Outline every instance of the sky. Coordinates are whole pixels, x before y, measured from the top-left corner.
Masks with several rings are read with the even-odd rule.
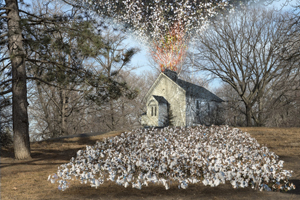
[[[152,70],[151,66],[149,65],[149,61],[151,57],[147,50],[148,47],[142,44],[132,36],[126,40],[126,41],[130,47],[138,47],[142,50],[139,53],[134,56],[131,64],[134,66],[141,66],[135,71],[138,75],[139,74],[146,70]],[[284,11],[291,9],[292,9],[291,5],[296,4],[294,3],[298,0],[290,0],[287,4],[286,2],[288,1],[284,0],[274,0],[274,2],[266,7],[274,7],[277,9],[281,9]],[[211,81],[209,85],[209,88],[213,90],[217,89],[221,84],[221,80],[217,78]]]
[[[134,71],[138,74],[139,74],[145,71],[149,71],[154,69],[150,66],[149,61],[151,59],[146,46],[142,44],[132,35],[126,41],[128,47],[138,47],[142,50],[133,57],[131,65],[135,66],[139,66],[141,67]],[[215,79],[209,83],[209,85],[208,89],[213,92],[219,87],[220,87],[222,82],[218,79]],[[281,7],[283,3],[285,0],[281,1],[278,1],[274,2],[271,6],[275,5],[277,7]],[[24,0],[25,3],[31,4],[33,0]],[[291,7],[286,7],[283,9],[288,9]],[[292,1],[296,1],[298,0],[294,0]]]
[[[141,73],[146,70],[150,70],[151,69],[149,61],[150,58],[151,60],[151,57],[148,52],[148,47],[140,42],[131,35],[125,42],[127,43],[128,47],[138,47],[140,50],[133,58],[131,65],[136,66],[140,66],[136,72],[137,74]]]
[[[125,42],[125,45],[129,47],[136,47],[140,48],[141,51],[136,54],[132,59],[131,64],[133,66],[139,66],[139,68],[133,71],[136,72],[134,73],[140,74],[146,71],[150,71],[153,70],[150,63],[148,62],[151,60],[151,56],[148,52],[148,47],[137,40],[134,36],[135,35],[131,35]],[[284,3],[288,1],[285,0],[274,0],[272,4],[271,4],[266,7],[271,7],[275,6],[277,8],[283,8],[283,10],[286,10],[291,9],[291,5],[292,5],[298,0],[290,0],[287,6],[285,5],[284,7]],[[219,79],[215,79],[210,82],[209,87],[209,88],[214,90],[214,89],[218,88],[221,84],[221,80]],[[35,1],[33,0],[24,0],[25,3],[27,3],[31,4],[32,1]]]

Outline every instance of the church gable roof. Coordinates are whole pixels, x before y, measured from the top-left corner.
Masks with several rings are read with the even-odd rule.
[[[165,75],[169,78],[175,83],[179,86],[186,91],[186,95],[189,96],[196,98],[202,99],[206,99],[208,101],[222,102],[224,101],[211,92],[203,87],[199,86],[189,82],[179,79],[178,78],[177,73],[168,69],[166,69],[164,73],[164,75]]]
[[[165,98],[161,96],[153,95],[153,96],[158,103],[161,104],[168,104],[168,102]]]
[[[149,97],[149,94],[150,96],[152,92],[157,85],[158,83],[159,85],[160,80],[164,78],[170,81],[172,85],[173,84],[176,85],[178,88],[184,92],[186,91],[182,88],[175,82],[169,77],[164,73],[160,73],[158,77],[154,82],[148,91],[143,98],[143,101]]]
[[[165,72],[161,73],[150,88],[146,94],[143,99],[147,98],[162,78],[166,78],[174,84],[178,86],[178,88],[179,88],[185,92],[187,96],[190,96],[199,99],[206,99],[207,101],[224,102],[223,100],[205,88],[183,80],[177,77],[177,73],[166,68]],[[162,96],[153,95],[154,97],[159,103],[167,101],[163,96],[162,98],[164,99],[159,98]]]
[[[192,96],[196,98],[203,99],[205,99],[209,101],[223,102],[224,101],[217,96],[208,90],[203,87],[199,86],[189,82],[179,79],[177,79],[176,83],[185,90],[187,95]]]

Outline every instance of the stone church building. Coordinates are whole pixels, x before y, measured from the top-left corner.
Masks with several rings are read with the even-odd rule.
[[[141,123],[144,126],[164,127],[171,124],[175,126],[190,126],[198,124],[204,124],[209,125],[212,121],[207,117],[224,101],[203,87],[193,84],[183,80],[179,79],[176,72],[167,69],[162,73],[160,74],[146,94],[143,100],[146,104],[146,113],[142,114]]]

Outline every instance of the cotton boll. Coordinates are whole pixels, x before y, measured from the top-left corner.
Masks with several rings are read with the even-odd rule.
[[[100,185],[99,181],[96,179],[97,180],[93,180],[91,184],[91,187],[95,187],[97,189]]]
[[[126,183],[125,181],[124,186],[126,189],[129,185],[129,183],[127,182]]]
[[[186,189],[188,187],[188,183],[187,185],[186,181],[182,181],[180,185],[180,186],[182,189]]]
[[[238,185],[237,181],[233,180],[235,181],[231,181],[231,183],[233,187],[234,188],[238,188],[239,187],[239,183]]]
[[[220,184],[220,180],[216,178],[214,181],[214,186],[218,186]]]
[[[210,182],[206,179],[205,178],[202,182],[206,187],[209,183]]]
[[[142,186],[143,185],[139,182],[141,181],[139,181],[138,180],[136,184],[132,184],[133,188],[135,188],[141,190]]]
[[[188,128],[184,130],[166,128],[159,131],[155,129],[150,130],[137,130],[130,133],[125,133],[119,137],[109,138],[107,146],[104,138],[103,142],[97,142],[94,147],[86,147],[86,151],[77,151],[78,156],[69,163],[60,166],[57,173],[60,179],[65,180],[70,180],[73,175],[76,177],[80,176],[82,182],[89,182],[96,188],[96,179],[98,175],[102,177],[102,172],[109,174],[107,180],[114,181],[118,184],[125,186],[126,182],[130,182],[134,180],[133,173],[143,174],[137,177],[144,186],[148,181],[157,182],[157,178],[155,174],[160,174],[167,178],[162,182],[166,189],[168,187],[167,180],[177,180],[182,184],[185,180],[185,184],[197,182],[200,177],[204,177],[203,183],[212,186],[216,186],[226,181],[237,181],[232,187],[247,187],[248,181],[253,180],[253,183],[260,184],[261,180],[258,178],[263,178],[263,181],[272,181],[273,179],[284,180],[291,176],[291,172],[282,170],[282,163],[278,161],[278,157],[266,148],[260,148],[256,141],[241,132],[234,134],[230,128],[222,127],[215,127],[210,129],[201,126],[193,128]],[[179,188],[186,188],[186,186],[180,184]],[[261,159],[256,155],[264,155]],[[148,171],[144,175],[141,170]],[[118,178],[116,181],[115,177],[125,177],[127,178]],[[188,171],[191,177],[186,176]],[[247,181],[242,177],[248,177]],[[136,184],[132,186],[140,188]],[[236,144],[234,145],[223,145],[226,144]],[[203,133],[207,134],[204,138]],[[98,163],[94,163],[96,159]]]
[[[170,187],[168,183],[164,183],[166,184],[164,185],[166,190],[168,190]]]
[[[50,181],[51,179],[51,175],[49,175],[47,181]]]
[[[199,182],[199,180],[197,180],[197,179],[193,177],[191,181],[191,183],[195,184]]]
[[[50,181],[52,184],[55,183],[55,179],[50,179]]]

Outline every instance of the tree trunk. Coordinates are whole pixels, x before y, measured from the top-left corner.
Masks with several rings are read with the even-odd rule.
[[[246,105],[246,119],[247,127],[248,127],[252,126],[251,119],[251,107],[248,105]]]
[[[61,100],[61,136],[67,135],[66,124],[66,105],[67,107],[66,102],[66,93],[65,95],[66,91],[63,89],[62,88],[60,96]]]
[[[128,127],[129,124],[126,124],[125,119],[126,121],[125,111],[125,107],[123,102],[121,107],[122,113],[122,117],[121,115],[122,119],[122,127],[119,128],[123,128],[127,125]]]
[[[43,113],[44,116],[39,117],[42,118],[44,118],[44,120],[47,124],[47,126],[49,130],[50,133],[52,133],[52,136],[50,137],[55,137],[55,133],[56,133],[55,129],[53,127],[55,126],[50,116],[48,107],[44,97],[43,92],[44,91],[41,91],[46,89],[42,88],[40,84],[36,84],[37,92],[37,94],[39,101],[40,102]]]
[[[2,116],[1,109],[2,100],[0,95],[0,134],[2,134],[1,129],[2,131],[2,117],[1,114]]]
[[[237,126],[237,116],[234,116],[234,126]]]
[[[262,98],[259,98],[258,102],[259,108],[258,116],[257,125],[258,126],[260,127],[263,126],[263,105]]]
[[[31,158],[30,152],[29,129],[29,125],[27,109],[28,105],[27,98],[26,75],[25,60],[25,52],[23,46],[23,40],[22,33],[20,25],[20,19],[17,0],[5,0],[6,5],[9,9],[7,11],[8,23],[9,51],[12,69],[12,82],[13,116],[13,127],[14,153],[16,159],[27,159]]]
[[[114,111],[113,102],[112,101],[114,100],[110,100],[109,105],[110,103],[110,107],[111,121],[111,130],[114,131],[115,129],[115,124]]]

